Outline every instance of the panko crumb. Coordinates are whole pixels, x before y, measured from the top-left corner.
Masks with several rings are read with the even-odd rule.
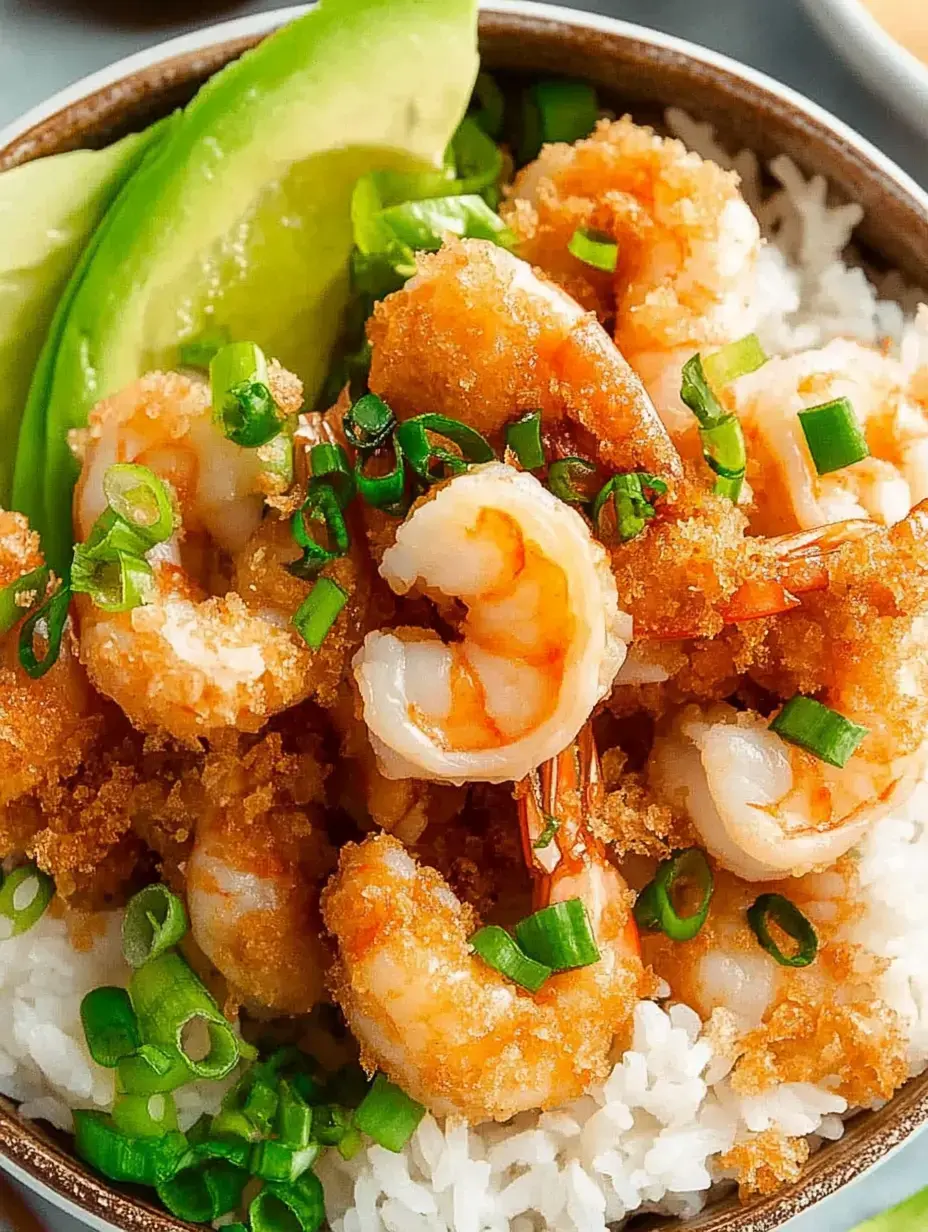
[[[773,1194],[782,1184],[796,1181],[810,1153],[810,1146],[806,1139],[799,1137],[790,1137],[775,1129],[766,1129],[735,1145],[718,1158],[718,1166],[738,1182],[740,1199],[745,1200],[754,1195]]]

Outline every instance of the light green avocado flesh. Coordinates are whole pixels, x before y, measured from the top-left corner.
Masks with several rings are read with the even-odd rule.
[[[136,172],[105,219],[87,257],[68,288],[60,329],[51,331],[31,388],[28,412],[42,433],[24,434],[17,457],[14,500],[41,533],[47,557],[58,571],[66,570],[71,544],[70,503],[76,467],[67,446],[67,430],[84,424],[91,405],[154,366],[175,366],[179,342],[224,326],[233,338],[251,338],[302,376],[310,404],[322,383],[348,298],[347,266],[351,246],[350,195],[357,176],[374,168],[437,165],[464,111],[477,70],[475,0],[324,0],[320,5],[212,78],[174,123],[169,135]]]
[[[86,244],[127,176],[132,173],[149,143],[156,138],[160,129],[157,125],[145,133],[130,136],[101,151],[73,151],[35,160],[0,174],[0,222],[4,239],[0,248],[0,434],[5,446],[0,451],[0,506],[9,503],[14,457],[13,447],[28,393],[30,380],[56,306]]]

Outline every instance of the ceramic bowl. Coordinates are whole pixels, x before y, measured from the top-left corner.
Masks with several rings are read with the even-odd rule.
[[[851,63],[861,77],[897,111],[904,116],[921,132],[928,130],[928,66],[895,40],[859,0],[802,0],[804,7],[836,50]],[[919,8],[922,0],[908,0],[914,10]]]
[[[876,268],[897,267],[913,282],[928,284],[928,198],[908,177],[858,135],[813,104],[776,82],[725,58],[673,38],[621,22],[540,4],[498,0],[481,11],[480,35],[483,60],[491,68],[530,73],[563,73],[592,80],[615,110],[628,109],[639,119],[658,122],[666,105],[679,106],[715,124],[723,140],[753,147],[765,158],[784,151],[806,170],[826,174],[838,195],[861,202],[867,214],[857,236],[862,259]],[[0,169],[46,154],[82,146],[98,146],[157,117],[187,99],[211,73],[300,9],[290,9],[225,23],[146,51],[78,83],[0,132]],[[885,1108],[854,1117],[843,1139],[815,1154],[797,1183],[742,1207],[734,1197],[722,1200],[686,1226],[687,1232],[768,1232],[857,1176],[896,1147],[928,1119],[928,1074],[907,1084]],[[0,1155],[14,1174],[56,1204],[99,1229],[115,1227],[126,1232],[176,1232],[185,1226],[149,1204],[142,1193],[109,1186],[81,1166],[70,1153],[67,1139],[19,1119],[13,1105],[0,1099]],[[635,1227],[678,1228],[677,1222],[650,1217]]]

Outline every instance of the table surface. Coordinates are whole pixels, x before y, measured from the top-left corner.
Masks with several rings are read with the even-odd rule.
[[[805,16],[797,0],[574,0],[574,7],[619,16],[679,35],[723,52],[771,74],[807,94],[856,128],[928,186],[928,140],[907,126],[865,88],[837,58]],[[204,3],[200,0],[150,0],[146,3],[117,0],[0,0],[0,126],[68,83],[129,53],[212,20],[271,9],[277,3]],[[928,1182],[928,1135],[921,1135],[862,1179],[790,1224],[788,1232],[843,1232]],[[36,1209],[54,1232],[78,1232],[77,1225],[36,1200]]]

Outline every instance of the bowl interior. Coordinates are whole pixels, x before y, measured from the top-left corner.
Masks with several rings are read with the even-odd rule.
[[[750,145],[764,159],[786,152],[806,171],[826,175],[838,196],[860,202],[867,215],[857,234],[862,261],[876,269],[897,268],[914,284],[928,284],[928,216],[921,193],[864,143],[788,92],[726,61],[636,28],[526,3],[481,13],[480,35],[483,60],[490,68],[517,74],[564,74],[589,79],[600,86],[604,100],[618,113],[627,110],[644,122],[660,122],[663,107],[678,106],[714,124],[722,141],[733,149]],[[100,89],[33,126],[0,151],[0,170],[46,154],[81,147],[98,147],[161,116],[187,100],[210,74],[258,40],[250,36],[220,40],[204,50],[170,57]],[[909,1082],[885,1108],[855,1116],[843,1138],[814,1155],[797,1183],[744,1205],[730,1196],[685,1226],[691,1232],[768,1232],[870,1167],[928,1119],[928,1074]],[[48,1191],[127,1232],[174,1232],[188,1226],[151,1207],[141,1192],[108,1186],[79,1166],[69,1151],[66,1137],[19,1119],[11,1102],[0,1098],[0,1152]],[[677,1227],[677,1222],[646,1215],[633,1223],[636,1228]]]

